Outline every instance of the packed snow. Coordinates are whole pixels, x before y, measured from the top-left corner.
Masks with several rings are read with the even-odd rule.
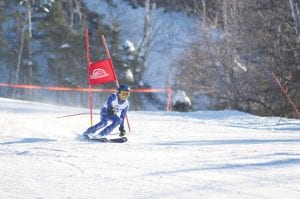
[[[129,112],[128,117],[133,131],[127,135],[129,141],[123,144],[90,142],[81,138],[81,133],[90,125],[88,110],[79,108],[65,107],[0,98],[0,198],[173,198],[300,198],[300,120],[275,117],[260,117],[236,111],[206,111],[186,113],[168,112]],[[99,121],[99,115],[94,114],[94,122]],[[66,117],[61,117],[78,113],[82,114]],[[113,132],[111,136],[117,136],[117,132]],[[100,111],[94,109],[95,114]]]

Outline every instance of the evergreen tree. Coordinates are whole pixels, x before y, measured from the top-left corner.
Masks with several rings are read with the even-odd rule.
[[[7,47],[6,40],[4,36],[4,32],[3,28],[5,21],[5,7],[4,9],[5,4],[5,0],[0,0],[0,13],[2,13],[0,16],[0,47],[1,45],[0,52],[0,71],[4,71],[11,72],[6,69],[6,61],[5,61],[7,53]],[[2,74],[0,74],[0,82],[6,82],[8,81],[8,77],[9,75],[2,72]],[[8,89],[6,88],[1,88],[0,91],[0,95],[2,95],[6,96],[7,94]]]
[[[42,35],[43,35],[41,43],[46,54],[45,56],[48,61],[49,74],[51,78],[49,78],[50,82],[47,83],[51,85],[54,83],[59,86],[63,85],[67,86],[65,82],[67,80],[71,81],[71,78],[66,78],[72,74],[69,68],[68,63],[72,61],[70,58],[70,53],[69,53],[71,46],[68,42],[69,37],[71,33],[71,29],[66,22],[63,13],[62,1],[56,1],[53,6],[53,8],[47,17],[42,21],[38,22],[38,28]],[[60,93],[57,93],[57,101],[61,100],[60,99]],[[55,82],[51,82],[51,79]]]
[[[5,20],[5,15],[1,14],[0,17],[0,41],[2,45],[4,41],[3,34],[3,26],[2,28],[3,23]],[[0,13],[5,13],[5,10],[4,5],[5,7],[5,2],[4,0],[0,0]]]

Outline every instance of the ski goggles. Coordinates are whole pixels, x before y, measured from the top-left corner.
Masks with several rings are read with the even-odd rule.
[[[120,98],[125,99],[126,99],[130,96],[130,92],[126,91],[121,91],[119,94]]]

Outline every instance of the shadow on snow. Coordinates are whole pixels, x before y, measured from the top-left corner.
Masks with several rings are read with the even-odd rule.
[[[197,146],[216,145],[222,145],[241,144],[250,144],[248,145],[255,144],[274,143],[300,143],[300,139],[228,139],[224,140],[195,140],[177,141],[173,141],[163,142],[157,143],[157,145],[172,146],[193,146],[191,145]]]
[[[19,139],[15,141],[4,142],[0,143],[0,145],[6,145],[15,144],[30,143],[45,142],[52,142],[57,140],[48,139],[40,138],[21,138],[23,139]]]
[[[273,160],[265,162],[247,163],[226,164],[212,165],[204,165],[196,168],[182,169],[175,170],[169,171],[162,171],[150,173],[147,174],[150,175],[166,175],[180,173],[195,172],[209,170],[216,170],[235,169],[251,169],[260,168],[267,167],[265,168],[280,167],[284,167],[288,166],[299,165],[300,163],[300,158],[286,158],[288,159]]]

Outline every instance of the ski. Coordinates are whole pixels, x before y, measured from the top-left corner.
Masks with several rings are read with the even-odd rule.
[[[121,137],[119,138],[114,138],[108,139],[107,143],[108,142],[117,143],[123,143],[128,141],[127,137]]]
[[[84,135],[84,138],[90,141],[98,142],[102,142],[106,143],[104,142],[117,143],[123,143],[128,141],[127,137],[111,138],[89,138],[88,136]]]
[[[104,142],[118,143],[122,143],[127,142],[128,138],[127,140],[127,137],[121,137],[119,138],[109,138],[111,139],[105,138],[95,138],[89,139],[93,141]]]

